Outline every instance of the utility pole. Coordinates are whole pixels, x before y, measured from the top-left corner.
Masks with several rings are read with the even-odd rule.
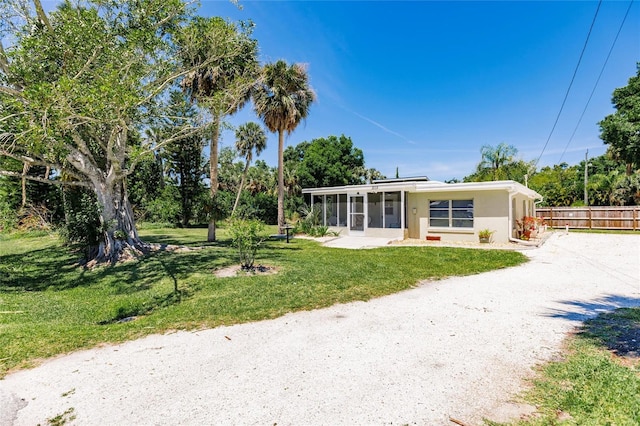
[[[588,193],[587,189],[588,177],[588,165],[589,167],[588,160],[588,148],[585,155],[585,159],[584,180],[584,205],[587,206],[589,205],[588,200]]]

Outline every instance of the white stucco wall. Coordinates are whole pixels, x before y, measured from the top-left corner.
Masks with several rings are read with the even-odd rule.
[[[478,232],[483,229],[494,231],[493,242],[507,242],[510,235],[509,214],[509,194],[505,191],[488,191],[468,192],[459,192],[410,193],[407,199],[409,237],[423,239],[428,235],[440,236],[442,241],[461,241],[478,242]],[[474,219],[473,228],[453,228],[433,227],[429,226],[429,204],[431,200],[464,200],[471,198],[474,202]],[[415,207],[416,213],[412,213]]]

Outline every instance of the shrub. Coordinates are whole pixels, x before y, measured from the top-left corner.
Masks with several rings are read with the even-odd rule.
[[[99,206],[95,194],[88,190],[81,188],[69,188],[65,190],[65,200],[64,204],[65,214],[65,223],[61,231],[63,238],[68,242],[78,243],[86,248],[97,245],[101,237],[99,214]]]
[[[237,249],[240,262],[243,269],[252,269],[254,264],[257,251],[260,246],[265,240],[266,236],[262,234],[265,226],[263,222],[253,219],[248,220],[235,218],[229,221],[228,232],[232,239],[233,246]]]
[[[159,196],[152,200],[142,207],[143,212],[143,217],[139,218],[153,222],[165,222],[177,224],[181,222],[181,207],[179,197],[179,193],[177,187],[166,185]]]
[[[8,202],[4,200],[0,200],[0,232],[7,231],[14,229],[17,225],[18,219],[15,209],[11,207]]]

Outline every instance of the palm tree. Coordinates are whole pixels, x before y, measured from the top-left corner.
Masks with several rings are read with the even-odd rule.
[[[293,196],[300,193],[301,189],[299,184],[299,180],[296,169],[289,167],[285,166],[283,176],[283,180],[284,184],[285,192],[287,196]]]
[[[504,142],[494,147],[487,145],[482,146],[481,151],[482,159],[478,167],[478,171],[487,170],[491,172],[493,180],[499,180],[504,178],[503,168],[508,165],[514,162],[514,158],[517,154],[517,149],[512,145],[508,145]]]
[[[278,132],[278,222],[279,232],[282,233],[285,225],[284,208],[284,168],[283,163],[284,141],[284,131],[290,133],[296,128],[300,121],[308,116],[311,104],[315,98],[315,94],[309,86],[307,73],[303,65],[299,64],[288,65],[285,61],[280,60],[272,64],[266,64],[263,68],[262,76],[259,83],[254,90],[253,97],[255,112],[263,121],[270,132]]]
[[[245,157],[246,162],[231,215],[232,217],[234,215],[239,202],[240,197],[245,181],[248,170],[253,157],[253,151],[255,150],[256,156],[259,156],[261,152],[265,149],[267,138],[262,128],[256,122],[249,122],[242,125],[236,130],[236,141],[235,145],[238,152],[241,156]]]
[[[250,27],[243,24],[239,27],[218,17],[210,18],[197,17],[179,35],[178,40],[181,47],[180,53],[183,64],[191,70],[185,76],[182,82],[183,89],[191,98],[210,111],[212,117],[209,166],[210,176],[210,193],[213,209],[208,230],[208,242],[216,241],[216,196],[218,188],[218,146],[221,122],[225,116],[233,114],[243,107],[250,98],[251,89],[255,83],[259,69],[257,58],[257,42],[250,38]]]

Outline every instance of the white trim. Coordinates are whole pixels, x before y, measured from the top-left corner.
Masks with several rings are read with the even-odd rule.
[[[532,199],[543,199],[540,194],[515,181],[499,181],[459,183],[451,184],[435,181],[428,181],[424,182],[389,182],[373,184],[302,189],[302,193],[314,195],[319,194],[354,193],[406,191],[412,193],[439,192],[478,191],[488,191],[503,190],[512,193],[520,193]]]
[[[348,235],[353,236],[364,236],[366,228],[367,206],[366,192],[362,194],[358,193],[348,193],[347,196],[347,229]],[[362,230],[356,230],[352,229],[352,216],[355,214],[362,214],[363,218]],[[358,197],[362,198],[363,209],[362,213],[353,213],[352,198],[356,198]]]
[[[400,212],[399,212],[401,220],[401,224],[400,228],[404,230],[406,227],[405,219],[407,211],[406,201],[405,196],[405,191],[400,191],[401,195],[400,196]]]

